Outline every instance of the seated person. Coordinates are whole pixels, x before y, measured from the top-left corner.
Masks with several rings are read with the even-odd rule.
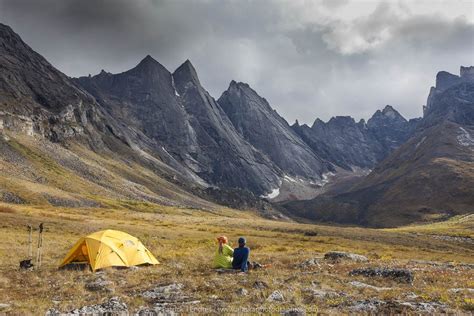
[[[218,268],[231,269],[232,267],[233,254],[233,250],[228,244],[228,240],[226,236],[221,236],[217,238],[218,244],[218,248],[216,251],[214,258],[213,266],[214,268]]]
[[[239,247],[234,249],[233,253],[232,268],[235,269],[240,269],[241,272],[247,272],[249,263],[248,262],[250,251],[250,250],[246,245],[246,241],[244,237],[240,237],[238,241]]]

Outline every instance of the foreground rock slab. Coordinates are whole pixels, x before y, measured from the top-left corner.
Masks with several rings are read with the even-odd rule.
[[[425,315],[442,313],[440,314],[448,313],[452,312],[447,306],[438,302],[407,302],[395,300],[396,301],[386,301],[375,299],[369,299],[367,300],[357,301],[348,307],[349,310],[355,312],[366,312],[379,314],[400,314],[409,313],[413,312]]]
[[[274,291],[267,299],[267,301],[272,302],[282,302],[284,301],[284,297],[282,293],[279,291]]]
[[[409,270],[405,269],[380,268],[362,268],[360,269],[355,269],[350,272],[350,276],[355,276],[359,275],[367,277],[378,277],[389,278],[398,282],[403,283],[407,283],[411,284],[413,282],[414,278],[413,272]]]
[[[344,260],[359,262],[367,262],[368,258],[362,255],[346,252],[333,251],[329,252],[324,255],[324,259],[334,262],[340,262]]]
[[[113,297],[101,304],[86,306],[72,310],[68,312],[63,313],[58,310],[53,308],[47,311],[46,314],[48,316],[71,315],[101,315],[116,316],[127,315],[129,314],[128,307],[119,297]]]

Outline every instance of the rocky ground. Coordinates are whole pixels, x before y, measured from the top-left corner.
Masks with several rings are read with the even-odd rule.
[[[473,265],[446,264],[434,262],[391,262],[399,268],[387,267],[389,263],[346,252],[330,252],[304,261],[286,268],[293,273],[289,275],[275,276],[275,269],[281,269],[280,264],[264,269],[252,271],[247,275],[202,269],[199,273],[202,283],[198,285],[182,278],[178,282],[160,281],[148,287],[141,286],[128,290],[126,296],[115,293],[117,287],[126,286],[125,279],[142,272],[139,267],[125,272],[109,271],[102,271],[92,275],[79,275],[78,284],[86,289],[87,295],[98,295],[103,296],[101,303],[62,309],[56,307],[61,301],[53,301],[45,315],[111,314],[116,315],[128,314],[139,315],[172,315],[180,313],[210,313],[219,314],[227,312],[257,312],[280,313],[284,315],[303,315],[320,311],[337,314],[342,312],[353,313],[402,313],[425,314],[462,312],[454,306],[454,301],[472,297],[474,288],[447,288],[447,297],[436,297],[423,295],[419,290],[419,283],[430,281],[428,275],[439,273],[454,275],[472,275]],[[131,300],[141,301],[140,306],[133,307],[126,303]],[[234,305],[236,301],[248,301],[240,306]],[[467,314],[473,306],[463,305]],[[362,266],[366,268],[354,268]]]

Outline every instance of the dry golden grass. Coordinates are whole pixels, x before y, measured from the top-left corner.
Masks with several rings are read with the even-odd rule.
[[[120,296],[133,311],[148,304],[137,294],[157,285],[176,282],[184,284],[186,293],[201,302],[197,307],[214,311],[224,307],[230,310],[238,307],[284,309],[295,307],[337,313],[345,311],[344,306],[354,301],[371,298],[386,300],[405,300],[407,293],[415,293],[420,301],[438,301],[460,311],[467,311],[473,306],[468,293],[449,292],[450,288],[474,288],[473,269],[460,263],[474,263],[474,248],[472,244],[452,242],[435,239],[430,235],[439,229],[444,235],[443,226],[463,236],[471,235],[472,219],[462,218],[434,226],[414,226],[393,230],[381,230],[347,227],[335,227],[263,220],[253,213],[224,209],[212,211],[192,210],[140,202],[103,199],[104,208],[57,208],[43,205],[35,206],[0,204],[0,302],[13,304],[7,312],[14,314],[40,314],[52,307],[65,311],[85,305],[96,304],[111,296]],[[83,287],[85,283],[95,277],[90,271],[65,271],[57,269],[58,263],[79,237],[106,228],[121,230],[136,236],[153,252],[162,264],[154,267],[144,267],[137,270],[124,270],[106,269],[107,278],[114,283],[115,293],[90,292]],[[252,250],[251,259],[272,266],[267,269],[253,271],[246,275],[218,274],[210,268],[215,247],[214,237],[225,233],[232,242],[242,235],[246,236]],[[18,270],[19,261],[27,257],[27,224],[37,225],[41,222],[45,223],[43,266],[39,270],[28,272]],[[402,284],[388,280],[348,276],[351,269],[364,266],[407,267],[415,271],[414,285]],[[329,250],[342,250],[366,255],[371,259],[370,263],[349,263],[331,264],[322,260],[319,267],[300,268],[298,264],[310,258],[321,257]],[[313,286],[346,294],[336,297],[314,298],[305,290]],[[354,280],[392,289],[381,291],[356,288],[348,283]],[[286,300],[281,303],[270,303],[265,300],[275,290],[280,290]],[[453,263],[452,269],[409,260],[424,260]],[[267,282],[268,288],[260,290],[252,288],[256,280]],[[249,296],[240,296],[233,293],[238,287],[249,290]],[[317,232],[317,236],[307,236],[309,232]]]

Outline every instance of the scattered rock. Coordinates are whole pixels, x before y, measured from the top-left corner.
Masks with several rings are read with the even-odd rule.
[[[143,307],[140,308],[135,314],[135,316],[173,316],[178,315],[175,310],[167,308],[163,306],[156,306],[155,308]]]
[[[445,305],[437,302],[417,302],[389,301],[384,301],[376,299],[371,299],[367,300],[357,301],[347,308],[351,311],[358,312],[368,312],[378,314],[406,314],[407,312],[426,313],[426,314],[443,313],[449,312],[449,308]]]
[[[457,294],[460,293],[467,293],[474,294],[474,289],[472,288],[451,288],[453,289],[449,289],[448,292]]]
[[[215,270],[218,274],[233,273],[237,273],[235,272],[239,271],[241,270],[228,269],[215,269]]]
[[[319,234],[315,231],[305,231],[304,234],[304,236],[313,237],[311,236],[316,236]]]
[[[324,259],[335,262],[339,262],[343,260],[347,260],[359,262],[367,262],[368,258],[362,255],[351,253],[345,252],[331,251],[333,252],[329,252],[324,255]]]
[[[241,288],[237,290],[236,293],[237,295],[242,296],[247,296],[248,294],[248,290],[245,289],[245,288]]]
[[[267,301],[272,302],[282,302],[284,301],[284,297],[280,291],[274,291],[267,299]]]
[[[474,244],[474,239],[469,237],[452,236],[444,235],[432,235],[431,234],[432,238],[447,241],[451,241],[455,242],[464,243]]]
[[[412,292],[409,292],[405,294],[405,298],[411,300],[415,300],[419,298],[419,296]]]
[[[251,269],[255,269],[254,270],[263,268],[263,265],[257,262],[252,262],[251,265]]]
[[[89,306],[85,306],[78,309],[74,309],[66,314],[92,315],[117,315],[128,314],[128,306],[117,297],[112,297],[107,301],[101,304],[93,305]]]
[[[349,306],[349,310],[357,312],[377,312],[380,308],[386,304],[386,302],[375,299],[371,299],[369,300],[357,301],[351,306]]]
[[[253,287],[257,289],[265,289],[269,287],[267,283],[266,282],[257,280],[254,284]]]
[[[11,307],[11,304],[4,303],[0,303],[0,310],[2,310],[7,309]]]
[[[354,269],[348,274],[352,276],[360,275],[368,277],[380,277],[389,278],[402,283],[412,283],[414,279],[414,275],[410,270],[404,269],[379,268],[378,268],[364,268],[360,269]]]
[[[169,300],[173,298],[182,294],[182,290],[184,287],[184,285],[180,283],[173,283],[171,284],[158,286],[150,290],[145,291],[140,295],[145,299],[154,301],[157,300]]]
[[[110,287],[113,285],[113,282],[104,279],[104,278],[101,277],[97,278],[97,279],[85,284],[85,288],[90,291],[103,291],[111,293],[114,292],[114,289]]]
[[[336,298],[342,296],[339,293],[332,290],[326,290],[320,289],[308,288],[303,290],[303,291],[306,295],[309,300],[315,299],[332,298]]]
[[[367,288],[378,291],[383,291],[390,290],[393,288],[383,287],[378,287],[367,284],[362,282],[356,281],[351,281],[350,284],[355,287],[360,288]]]
[[[303,262],[298,265],[301,268],[316,267],[320,267],[319,260],[318,258],[312,258]]]
[[[166,285],[161,285],[140,294],[146,300],[157,304],[157,305],[166,303],[169,304],[175,304],[179,303],[181,304],[186,303],[197,302],[192,298],[184,293],[183,292],[184,285],[179,283],[174,283]]]
[[[406,307],[411,310],[416,312],[429,313],[429,314],[440,313],[448,312],[449,308],[445,305],[438,302],[400,302],[396,301],[401,306]]]
[[[46,311],[45,316],[60,316],[62,314],[58,309],[54,308],[51,308]]]
[[[302,316],[306,315],[305,309],[303,308],[293,308],[286,310],[281,313],[282,316]]]

